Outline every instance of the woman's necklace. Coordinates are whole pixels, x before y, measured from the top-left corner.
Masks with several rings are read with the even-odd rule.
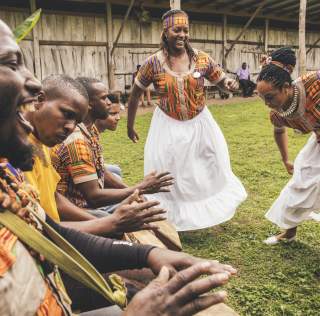
[[[298,90],[297,86],[294,85],[293,88],[294,89],[293,93],[293,97],[291,105],[289,107],[286,111],[278,112],[278,113],[281,117],[285,118],[289,116],[295,112],[297,110],[298,106]]]

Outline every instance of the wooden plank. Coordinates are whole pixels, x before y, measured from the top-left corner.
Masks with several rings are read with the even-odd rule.
[[[70,46],[107,46],[107,42],[103,42],[87,41],[69,41],[51,40],[41,40],[39,41],[40,45],[51,45]]]
[[[247,29],[250,25],[253,20],[264,6],[266,4],[267,0],[263,0],[259,5],[253,14],[247,22],[236,38],[233,43],[230,47],[226,52],[225,57],[227,57],[233,48],[236,44],[237,42]]]
[[[72,40],[79,41],[83,40],[84,38],[83,19],[83,17],[79,16],[70,16],[70,17],[71,28]]]
[[[35,74],[34,67],[34,60],[33,45],[33,41],[29,40],[28,41],[24,40],[20,42],[19,45],[21,49],[25,65],[26,65],[26,68],[34,74]]]
[[[107,42],[108,38],[107,33],[107,29],[106,25],[107,21],[106,17],[95,17],[95,27],[96,41],[99,42]],[[112,28],[112,20],[111,22],[111,30]]]
[[[113,44],[113,26],[112,13],[112,9],[111,2],[107,0],[106,1],[106,19],[107,25],[106,23],[107,35],[107,42],[108,40],[107,49],[107,56],[108,82],[108,86],[110,90],[114,90],[115,86],[114,69],[113,65],[111,52]]]
[[[96,31],[95,18],[93,17],[83,17],[83,40],[88,41],[96,41]]]
[[[225,70],[227,67],[227,57],[226,53],[227,41],[227,15],[223,15],[223,19],[222,36],[222,51],[223,55],[222,60],[222,65]]]
[[[132,41],[130,42],[136,42],[137,40],[137,30],[140,29],[140,38],[139,42],[141,43],[143,42],[152,43],[152,25],[148,23],[140,24],[140,26],[138,22],[137,26],[138,28],[132,32],[131,33],[132,35],[131,39]],[[136,35],[136,36],[134,35],[135,33]],[[160,38],[160,33],[159,36]]]
[[[61,15],[57,14],[59,15],[56,15],[56,27],[57,25],[56,34],[55,40],[67,41],[72,39],[71,28],[71,23],[69,23],[69,20],[67,16]]]
[[[269,19],[267,19],[265,20],[265,24],[264,41],[264,52],[267,53],[268,53],[269,37],[269,25],[270,27]]]
[[[38,28],[37,24],[33,29],[32,33],[33,35],[33,47],[34,67],[34,73],[36,77],[40,80],[42,79],[41,74],[40,52],[39,39]],[[30,8],[31,12],[35,12],[37,8],[36,5],[36,1],[34,0],[30,0]]]
[[[181,1],[179,0],[170,0],[170,8],[173,9],[179,9],[180,11],[181,7]]]
[[[130,4],[127,10],[124,18],[122,22],[121,26],[114,42],[111,50],[110,54],[112,57],[115,47],[116,47],[121,34],[124,26],[127,20],[133,6],[135,2],[135,0],[131,0],[130,3]]]
[[[151,24],[151,29],[152,35],[151,33],[152,38],[151,43],[154,44],[159,44],[160,42],[160,38],[162,30],[162,25],[160,21],[152,21]]]
[[[320,37],[313,43],[312,43],[308,50],[307,49],[306,55],[310,53],[310,51],[314,48],[316,48],[316,46],[320,41]]]
[[[306,22],[306,12],[307,0],[300,0],[299,22],[299,56],[298,60],[299,66],[299,76],[303,75],[306,71],[306,49],[305,42],[306,34],[305,36]]]
[[[42,31],[42,35],[40,38],[44,40],[55,40],[56,38],[57,30],[57,26],[56,15],[52,14],[42,14],[41,21]]]

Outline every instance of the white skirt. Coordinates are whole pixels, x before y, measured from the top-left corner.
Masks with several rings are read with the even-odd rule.
[[[156,108],[153,116],[144,151],[144,169],[145,175],[155,170],[159,172],[169,171],[175,179],[175,183],[171,188],[171,193],[157,193],[147,198],[161,201],[162,206],[168,211],[168,220],[175,225],[177,231],[183,231],[207,228],[224,222],[234,217],[237,206],[248,197],[245,190],[239,179],[232,173],[227,145],[222,132],[207,108],[191,120],[183,121],[176,120],[168,116],[161,109]]]
[[[266,214],[266,218],[281,228],[286,229],[292,228],[297,226],[304,221],[309,219],[320,220],[319,215],[314,213],[314,211],[320,211],[320,146],[317,142],[315,134],[313,134],[299,153],[294,162],[294,172],[292,177],[282,191],[277,199]]]

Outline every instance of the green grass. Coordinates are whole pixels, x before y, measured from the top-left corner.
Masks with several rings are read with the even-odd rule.
[[[228,144],[234,172],[243,182],[248,192],[248,198],[239,208],[235,217],[230,221],[220,226],[192,233],[183,233],[182,238],[185,251],[201,257],[216,259],[234,265],[239,271],[239,275],[228,284],[229,304],[241,315],[268,315],[303,316],[320,315],[320,226],[316,223],[308,222],[299,227],[297,242],[269,247],[263,244],[262,240],[279,230],[264,218],[265,213],[289,178],[280,160],[280,156],[272,136],[272,127],[268,118],[268,112],[261,102],[252,101],[221,106],[211,106],[210,110],[223,131]],[[117,132],[103,136],[105,157],[109,163],[119,163],[124,172],[124,177],[127,183],[132,184],[140,180],[143,175],[143,148],[151,118],[151,113],[137,118],[136,128],[140,136],[140,143],[132,144],[126,137],[126,120],[122,120]],[[308,136],[298,135],[289,130],[289,142],[290,156],[292,160],[303,146]]]

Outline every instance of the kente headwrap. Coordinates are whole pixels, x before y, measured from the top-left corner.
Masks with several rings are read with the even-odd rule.
[[[166,30],[175,26],[189,25],[188,16],[182,12],[178,12],[165,18],[163,21],[163,29]]]

